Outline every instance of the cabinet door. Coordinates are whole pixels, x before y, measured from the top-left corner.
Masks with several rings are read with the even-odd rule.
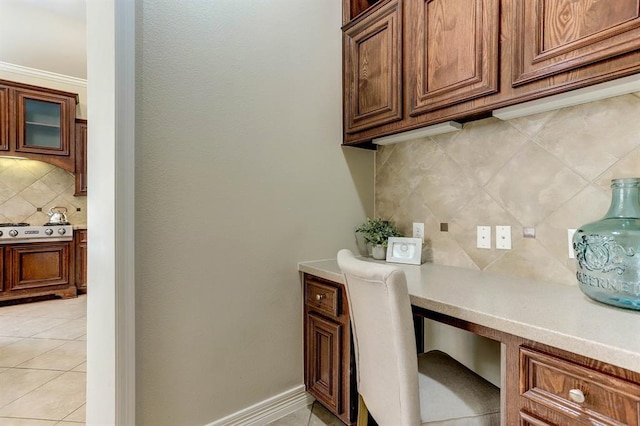
[[[9,88],[5,86],[0,85],[0,150],[8,150],[9,148]]]
[[[75,195],[87,195],[87,121],[78,119],[75,125],[75,148],[76,162],[75,185]]]
[[[409,115],[416,115],[454,104],[497,92],[499,67],[498,55],[499,35],[499,0],[463,0],[459,1],[439,0],[407,0],[406,18],[407,40],[408,79],[407,84]]]
[[[399,120],[402,118],[402,99],[401,76],[402,63],[401,28],[399,1],[393,1],[386,4],[376,11],[344,29],[344,97],[345,129],[347,133],[354,132]]]
[[[32,290],[52,286],[68,286],[70,282],[69,265],[70,257],[70,242],[57,243],[30,244],[10,246],[7,260],[11,267],[9,282],[10,291]]]
[[[75,232],[76,256],[76,263],[75,268],[76,272],[76,276],[75,280],[77,289],[85,293],[87,289],[87,251],[88,247],[87,236],[87,230],[79,230]]]
[[[5,251],[3,246],[0,246],[0,296],[6,292],[7,291],[5,277],[6,273],[5,269],[4,260]]]
[[[310,312],[307,316],[307,344],[306,348],[307,376],[307,386],[310,393],[338,413],[342,412],[340,391],[341,387],[341,347],[343,326]]]
[[[640,8],[637,0],[596,1],[592,0],[511,0],[514,8],[513,32],[514,47],[512,84],[516,86],[619,55],[640,48]]]
[[[52,155],[69,156],[71,144],[74,140],[75,116],[75,99],[50,93],[40,93],[24,89],[15,89],[16,139],[16,151],[32,153]]]

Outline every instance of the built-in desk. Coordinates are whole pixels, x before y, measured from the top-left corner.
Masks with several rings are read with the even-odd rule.
[[[605,424],[640,424],[640,312],[616,308],[591,301],[577,287],[497,274],[431,264],[417,265],[397,265],[405,272],[414,313],[452,325],[501,342],[502,346],[502,372],[503,424],[510,425],[573,424],[597,420]],[[299,263],[300,272],[343,285],[344,279],[335,260]],[[580,393],[585,395],[585,402],[575,402],[580,400]]]

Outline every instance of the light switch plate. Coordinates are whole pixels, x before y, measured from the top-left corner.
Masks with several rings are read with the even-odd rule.
[[[491,226],[477,226],[477,248],[491,249]]]
[[[424,241],[424,223],[413,223],[413,238],[418,238]]]
[[[511,226],[496,226],[496,248],[499,249],[509,250],[512,248],[511,241]]]
[[[568,236],[568,252],[569,258],[575,258],[575,253],[573,247],[573,238],[574,234],[576,231],[576,229],[568,229],[567,238]]]

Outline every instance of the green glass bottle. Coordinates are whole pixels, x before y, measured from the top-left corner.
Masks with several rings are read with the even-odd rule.
[[[609,210],[603,219],[580,227],[574,235],[573,244],[578,267],[577,278],[581,291],[594,300],[619,307],[640,310],[640,178],[612,179],[612,201]]]

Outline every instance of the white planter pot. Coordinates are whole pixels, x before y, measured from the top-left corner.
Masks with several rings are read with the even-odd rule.
[[[372,255],[374,259],[382,260],[386,258],[386,249],[381,245],[377,245],[372,247]]]

